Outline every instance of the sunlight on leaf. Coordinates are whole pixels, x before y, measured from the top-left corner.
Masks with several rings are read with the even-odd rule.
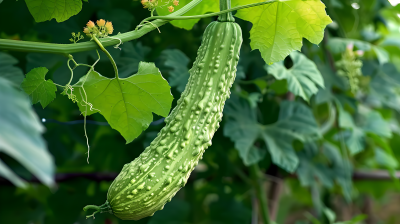
[[[218,12],[219,10],[219,1],[214,0],[210,1],[206,1],[202,1],[191,10],[182,16],[186,16],[201,15],[207,13],[214,12]],[[169,22],[173,25],[179,28],[182,28],[187,30],[191,30],[193,27],[200,19],[192,19],[188,20],[176,20]],[[163,16],[171,14],[168,10],[167,6],[162,6],[157,8],[157,13],[161,16]],[[176,11],[180,9],[187,4],[193,0],[179,0],[179,4],[178,6],[174,6],[175,10]]]
[[[55,18],[57,22],[62,22],[77,14],[81,11],[82,7],[82,0],[60,0],[56,1],[48,0],[25,0],[26,3],[30,12],[34,18],[36,22],[43,22]]]
[[[253,26],[250,32],[251,46],[253,50],[259,49],[263,58],[267,64],[277,62],[282,60],[294,50],[300,50],[302,46],[302,38],[308,39],[311,43],[318,44],[322,41],[325,27],[332,22],[332,21],[325,11],[325,5],[319,0],[286,0],[260,6],[239,10],[235,16],[244,20],[252,22]],[[232,3],[233,6],[259,2],[264,0],[233,0]]]

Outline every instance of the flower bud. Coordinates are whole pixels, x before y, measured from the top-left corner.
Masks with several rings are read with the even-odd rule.
[[[105,20],[103,19],[99,19],[101,20],[97,20],[97,22],[96,22],[99,27],[106,25],[105,24]]]
[[[178,0],[174,0],[173,3],[173,5],[178,6],[179,5],[179,1]]]
[[[169,6],[168,8],[169,12],[173,13],[172,12],[174,11],[174,7],[173,6]]]
[[[112,22],[108,22],[105,24],[106,30],[108,33],[108,34],[112,34],[114,29],[113,28]]]
[[[95,27],[95,24],[91,21],[89,21],[87,24],[88,29],[89,28],[91,28]]]

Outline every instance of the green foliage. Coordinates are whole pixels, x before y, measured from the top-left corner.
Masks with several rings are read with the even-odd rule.
[[[324,88],[324,82],[322,77],[314,62],[308,59],[303,54],[296,52],[291,52],[290,56],[293,62],[293,67],[286,69],[282,61],[268,66],[267,64],[265,67],[269,73],[273,75],[278,80],[286,79],[288,87],[287,88],[290,92],[303,98],[304,100],[309,101],[312,96],[313,95],[318,92],[318,88]]]
[[[298,164],[298,158],[292,145],[294,140],[306,141],[312,139],[318,138],[320,134],[318,127],[310,109],[298,102],[283,101],[281,105],[278,121],[272,124],[266,125],[259,124],[257,120],[255,110],[251,108],[248,102],[242,99],[237,96],[233,95],[226,105],[225,113],[228,119],[224,127],[224,135],[230,138],[235,142],[235,146],[238,150],[241,157],[246,165],[250,165],[256,163],[262,159],[264,153],[253,146],[257,139],[261,139],[264,141],[272,158],[272,162],[277,165],[290,172],[294,172]]]
[[[166,50],[165,50],[161,53],[161,57],[165,60],[164,65],[172,69],[173,70],[169,72],[170,77],[168,79],[169,83],[172,87],[176,87],[176,88],[179,92],[183,92],[189,77],[188,66],[189,62],[189,58],[182,52],[180,50],[174,49],[168,49]]]
[[[34,18],[36,22],[43,22],[54,18],[58,22],[62,22],[77,14],[81,11],[82,7],[82,0],[65,0],[61,1],[41,0],[25,0],[26,3],[30,12]]]
[[[31,97],[32,103],[36,103],[40,102],[43,108],[44,108],[57,97],[55,93],[57,90],[56,86],[52,80],[45,80],[45,77],[48,71],[48,69],[44,67],[39,67],[32,70],[27,74],[25,79],[21,84],[21,88]]]
[[[37,116],[31,107],[29,101],[25,95],[14,87],[12,83],[3,77],[0,77],[0,101],[4,106],[0,110],[0,152],[3,152],[12,157],[28,169],[42,182],[48,186],[54,186],[54,181],[53,177],[55,168],[52,156],[47,151],[45,142],[41,135],[45,131]],[[19,187],[26,187],[26,182],[20,178],[5,164],[0,159],[0,175],[6,178]]]
[[[294,50],[301,51],[302,41],[303,37],[308,39],[311,43],[318,44],[322,41],[325,27],[332,22],[329,16],[326,15],[325,6],[320,0],[292,0],[288,1],[280,1],[252,8],[240,10],[235,16],[254,24],[250,32],[251,46],[253,50],[259,49],[263,58],[267,64],[281,61]],[[244,1],[239,1],[241,5],[248,3],[261,2],[261,0],[248,0]]]
[[[7,79],[12,82],[16,85],[19,86],[23,80],[25,78],[21,69],[15,66],[18,62],[18,60],[10,55],[2,52],[0,52],[0,77]]]
[[[218,12],[219,10],[219,1],[203,1],[195,7],[187,13],[186,12],[185,16],[200,15],[207,13],[214,12]],[[189,20],[179,20],[171,21],[170,23],[176,27],[181,28],[188,30],[191,30],[193,27],[200,19],[193,19]],[[162,6],[164,7],[158,7],[156,10],[158,14],[162,16],[171,14],[168,10],[167,6]],[[178,6],[174,6],[176,12],[177,9],[178,10],[184,6],[192,0],[179,0],[179,4]]]
[[[74,86],[74,93],[77,97],[80,110],[85,117],[98,112],[102,114],[113,128],[120,132],[125,139],[127,143],[132,142],[143,130],[147,129],[153,118],[152,112],[164,117],[168,116],[173,98],[170,92],[170,87],[159,71],[153,63],[140,62],[138,73],[127,78],[116,78],[110,79],[105,77],[94,71],[90,71],[87,75],[83,76]]]

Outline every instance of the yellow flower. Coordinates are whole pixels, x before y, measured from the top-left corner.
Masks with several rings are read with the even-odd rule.
[[[179,1],[178,0],[174,0],[173,3],[173,5],[178,6],[179,5]]]
[[[87,23],[87,26],[88,28],[92,28],[96,26],[95,25],[91,20]]]
[[[169,12],[173,13],[172,12],[174,11],[174,7],[173,6],[169,6],[168,8]]]
[[[108,33],[108,34],[112,34],[114,29],[113,28],[112,22],[108,22],[105,24],[106,30]]]
[[[105,24],[105,20],[103,19],[99,19],[101,20],[97,20],[97,22],[96,22],[99,27],[106,25]]]

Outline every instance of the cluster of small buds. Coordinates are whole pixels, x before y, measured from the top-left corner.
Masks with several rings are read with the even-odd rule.
[[[158,0],[141,0],[141,2],[144,8],[149,8],[147,9],[151,10],[155,9],[158,5]]]
[[[162,2],[163,0],[141,0],[141,2],[144,8],[148,8],[150,10],[154,10],[156,7],[165,6],[171,3],[171,1],[173,5],[170,5],[168,8],[169,12],[173,12],[174,10],[174,6],[178,6],[179,5],[179,1],[177,0],[165,0]]]
[[[363,56],[364,52],[360,50],[354,51],[353,52],[354,44],[350,44],[346,46],[346,51],[342,54],[342,59],[336,62],[335,64],[338,69],[337,73],[341,76],[348,78],[349,83],[351,92],[356,93],[360,88],[359,83],[359,79],[362,75],[361,69],[362,65],[362,61],[357,58]]]
[[[107,22],[103,19],[101,19],[96,21],[97,27],[93,21],[89,21],[83,31],[87,36],[92,37],[94,36],[100,38],[107,37],[108,35],[113,33],[114,29],[112,23],[108,21]]]
[[[79,40],[84,39],[84,36],[80,34],[80,32],[77,33],[77,34],[74,32],[72,32],[72,37],[74,37],[69,39],[69,40],[74,43],[77,43]]]

